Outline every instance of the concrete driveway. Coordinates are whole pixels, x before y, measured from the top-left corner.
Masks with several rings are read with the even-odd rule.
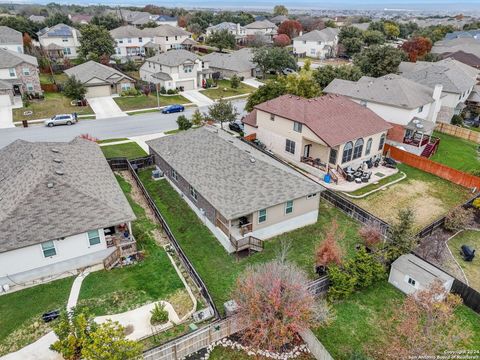
[[[0,129],[3,128],[10,128],[15,127],[13,123],[13,121],[12,106],[0,106]]]
[[[92,109],[95,113],[97,119],[109,118],[113,117],[124,116],[128,115],[122,111],[111,96],[106,97],[101,97],[87,98],[89,104]]]
[[[180,93],[181,95],[199,107],[204,107],[212,105],[214,102],[213,100],[204,95],[198,90],[188,90]]]
[[[242,81],[242,83],[246,84],[247,85],[251,86],[255,88],[259,88],[261,86],[265,84],[259,81],[254,78],[250,78]]]

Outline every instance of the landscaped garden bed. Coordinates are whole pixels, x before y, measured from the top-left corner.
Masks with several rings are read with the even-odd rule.
[[[219,80],[217,83],[217,87],[215,88],[206,89],[201,91],[202,94],[212,99],[216,99],[234,96],[246,95],[256,90],[254,88],[241,82],[240,83],[237,89],[231,88],[231,84],[230,80]]]

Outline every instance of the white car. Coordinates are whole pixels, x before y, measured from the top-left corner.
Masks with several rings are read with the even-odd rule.
[[[44,122],[46,126],[51,127],[58,125],[71,125],[77,122],[76,117],[72,114],[61,114],[53,116],[51,119],[44,120],[46,121]]]

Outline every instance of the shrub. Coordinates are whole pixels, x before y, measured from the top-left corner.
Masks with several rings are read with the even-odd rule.
[[[336,300],[350,296],[355,290],[357,279],[347,272],[342,268],[338,266],[330,266],[328,269],[328,274],[330,282],[330,286],[328,290],[328,296],[329,300]]]
[[[445,218],[444,228],[450,231],[458,231],[464,229],[468,223],[471,219],[472,213],[470,209],[466,209],[460,206],[449,212]]]
[[[363,241],[365,246],[370,248],[374,247],[380,243],[382,239],[382,233],[380,227],[374,223],[368,223],[363,225],[361,229],[359,230],[359,234]]]
[[[192,123],[188,120],[186,116],[182,115],[181,115],[177,117],[177,122],[179,130],[187,130],[191,128],[192,127]]]
[[[480,197],[476,199],[475,199],[472,204],[474,208],[479,209],[480,209]]]
[[[192,121],[192,124],[197,126],[200,125],[204,118],[204,117],[200,111],[199,109],[196,109],[192,116],[191,123]]]
[[[168,95],[173,95],[177,93],[177,90],[175,89],[168,89],[167,92]]]
[[[452,119],[451,120],[451,124],[454,125],[459,126],[463,126],[463,117],[460,115],[453,115]]]
[[[162,324],[167,322],[169,319],[168,312],[165,308],[163,304],[157,303],[156,303],[154,307],[151,311],[151,319],[150,321],[152,325]]]
[[[231,88],[233,89],[237,89],[240,85],[240,81],[239,77],[235,74],[234,74],[231,79]]]
[[[206,84],[206,88],[212,88],[210,87],[214,86],[214,81],[211,79],[207,79],[205,83]]]
[[[160,89],[160,93],[162,94],[166,94],[166,90],[164,86],[163,85]]]

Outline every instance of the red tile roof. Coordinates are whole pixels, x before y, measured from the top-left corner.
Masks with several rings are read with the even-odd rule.
[[[384,120],[369,109],[343,96],[331,94],[315,98],[309,99],[291,95],[284,95],[272,100],[267,101],[256,106],[255,109],[280,116],[284,118],[304,124],[306,126],[328,145],[333,147],[358,138],[373,135],[390,129],[391,125]],[[256,126],[256,115],[255,122],[252,126]],[[251,117],[247,121],[252,122]]]

